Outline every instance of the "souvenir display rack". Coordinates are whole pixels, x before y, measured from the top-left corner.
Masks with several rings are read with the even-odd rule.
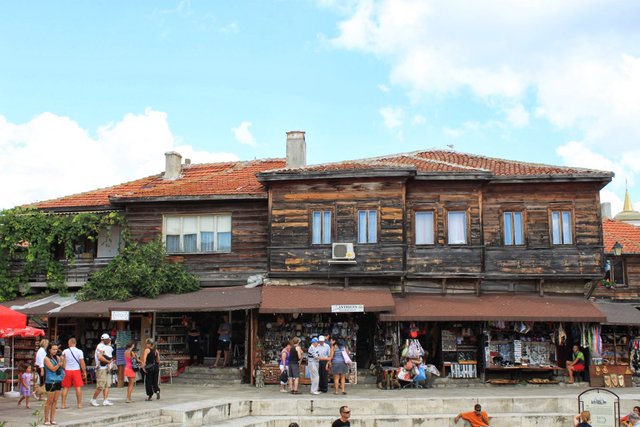
[[[157,346],[163,357],[171,359],[177,359],[188,358],[187,339],[187,327],[184,323],[184,316],[175,314],[157,314],[156,321],[156,340]]]
[[[446,376],[448,371],[451,378],[477,378],[477,345],[475,342],[476,338],[471,328],[452,328],[450,329],[442,329],[441,334],[442,368],[442,375]]]

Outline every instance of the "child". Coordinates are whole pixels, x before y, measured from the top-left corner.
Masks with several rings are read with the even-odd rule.
[[[18,402],[18,406],[21,406],[22,401],[26,399],[26,408],[29,409],[30,407],[29,405],[30,401],[31,391],[30,386],[32,379],[32,369],[31,365],[27,365],[24,372],[20,377],[20,392],[21,396]]]

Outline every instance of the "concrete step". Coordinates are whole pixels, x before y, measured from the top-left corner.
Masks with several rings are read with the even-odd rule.
[[[212,370],[208,372],[196,372],[186,371],[174,377],[193,378],[199,378],[222,379],[227,379],[231,380],[236,379],[242,379],[242,374],[237,373],[221,372],[216,372]]]
[[[425,426],[440,427],[460,427],[461,423],[456,424],[453,419],[456,414],[414,415],[382,416],[360,416],[352,410],[351,423],[352,427],[421,427]],[[246,417],[204,425],[210,427],[288,427],[289,423],[295,422],[306,427],[325,427],[331,424],[338,416],[281,416],[259,416]],[[491,427],[523,427],[528,426],[564,427],[572,423],[572,414],[560,413],[534,413],[528,414],[505,413],[491,416]]]
[[[242,380],[235,380],[203,379],[199,379],[195,378],[193,379],[177,377],[173,379],[173,384],[186,385],[192,385],[206,387],[212,387],[233,386],[237,385],[242,384]]]
[[[72,421],[63,422],[59,422],[60,426],[71,427],[103,427],[138,426],[143,427],[146,425],[152,425],[154,426],[173,421],[171,416],[163,415],[161,409],[147,410],[134,413],[129,413],[118,415],[95,414],[91,419],[88,415],[86,420],[76,422]],[[155,420],[159,420],[154,424],[144,424],[151,420]]]
[[[159,426],[164,425],[171,424],[173,421],[171,416],[163,415],[159,415],[161,416],[147,418],[137,419],[128,419],[122,422],[113,424],[108,424],[109,427],[136,427]]]

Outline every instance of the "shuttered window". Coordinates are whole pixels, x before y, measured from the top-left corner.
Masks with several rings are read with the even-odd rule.
[[[203,215],[165,216],[164,220],[163,235],[167,253],[187,253],[210,252],[231,252],[231,214],[222,214],[220,215]]]

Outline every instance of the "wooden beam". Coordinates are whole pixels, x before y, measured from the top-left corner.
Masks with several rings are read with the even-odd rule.
[[[544,296],[544,283],[545,279],[539,279],[538,282],[538,286],[539,296],[542,297]]]
[[[443,277],[445,278],[442,278],[442,294],[445,295],[446,293],[446,289],[447,277]]]
[[[476,296],[479,296],[480,294],[480,286],[481,280],[477,278],[475,286],[475,290]]]

